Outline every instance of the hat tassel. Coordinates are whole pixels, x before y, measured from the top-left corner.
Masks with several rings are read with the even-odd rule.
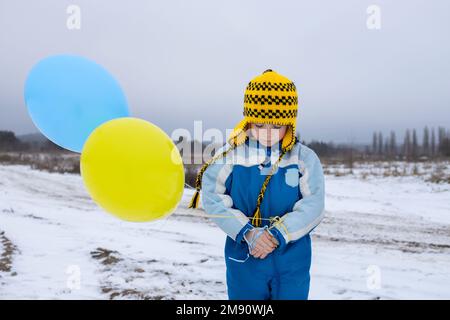
[[[196,191],[190,202],[188,206],[188,208],[194,208],[192,209],[198,208],[199,201],[200,197],[200,193],[199,190],[196,190]]]
[[[255,211],[252,220],[252,225],[256,227],[260,227],[261,225],[261,215],[259,206],[258,206]]]

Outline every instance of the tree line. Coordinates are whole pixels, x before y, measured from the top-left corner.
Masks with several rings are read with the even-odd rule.
[[[338,144],[331,142],[325,142],[314,140],[308,143],[301,140],[301,142],[309,146],[320,156],[325,158],[339,161],[350,162],[357,160],[384,160],[417,161],[450,158],[450,131],[441,126],[436,129],[427,126],[423,128],[423,133],[420,140],[416,129],[406,129],[404,135],[399,139],[396,135],[395,131],[391,130],[386,136],[380,131],[373,132],[371,144],[356,145],[352,143],[344,143]]]
[[[433,128],[426,126],[423,131],[420,141],[416,129],[406,129],[402,139],[398,139],[394,131],[390,131],[386,136],[380,131],[373,132],[372,143],[363,145],[355,145],[351,143],[337,144],[330,142],[323,142],[314,140],[308,143],[302,141],[299,135],[297,135],[301,142],[312,148],[319,156],[327,158],[339,159],[347,161],[360,160],[395,160],[414,161],[450,157],[450,131],[443,127]],[[0,151],[41,152],[64,151],[64,150],[49,140],[26,142],[22,141],[11,131],[0,131]]]
[[[374,132],[373,134],[372,143],[369,154],[375,157],[392,158],[407,160],[430,159],[441,157],[450,157],[450,132],[443,127],[438,127],[437,129],[426,126],[423,130],[422,138],[419,140],[416,129],[406,129],[402,141],[398,142],[395,132],[391,131],[387,136],[383,137],[382,132]]]
[[[10,131],[0,131],[0,151],[5,152],[30,152],[35,151],[44,152],[64,150],[52,142],[50,140],[46,139],[41,142],[34,141],[28,142],[22,141],[16,136],[14,132]]]

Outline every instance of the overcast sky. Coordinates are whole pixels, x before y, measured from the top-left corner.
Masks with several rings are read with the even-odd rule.
[[[116,1],[108,0],[40,0],[36,1],[0,0],[0,130],[12,130],[19,134],[37,131],[27,113],[23,98],[23,87],[28,71],[39,60],[50,55],[65,53],[82,55],[101,64],[112,73],[124,89],[133,115],[151,121],[165,130],[170,135],[175,128],[185,128],[193,132],[194,120],[203,120],[203,128],[218,128],[223,131],[233,127],[242,117],[244,89],[249,80],[269,67],[295,81],[299,92],[298,132],[306,140],[316,139],[340,142],[370,142],[374,130],[387,133],[394,128],[400,140],[406,128],[422,129],[425,125],[450,127],[450,1],[442,0],[415,1],[409,0],[384,1],[346,0],[313,1],[213,0]],[[381,30],[369,30],[366,25],[368,5],[377,4],[381,10]],[[72,3],[81,8],[81,30],[68,30],[66,9]]]

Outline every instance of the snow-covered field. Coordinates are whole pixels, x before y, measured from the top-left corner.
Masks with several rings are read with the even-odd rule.
[[[225,271],[223,253],[225,235],[202,215],[202,211],[186,210],[186,204],[193,191],[187,189],[182,202],[176,212],[165,220],[139,224],[120,221],[99,209],[89,198],[78,175],[50,173],[32,170],[24,166],[0,166],[0,299],[16,298],[85,299],[226,299]],[[313,260],[310,299],[418,299],[450,299],[450,184],[430,184],[418,177],[385,177],[369,176],[364,179],[350,175],[340,176],[326,175],[326,218],[313,234]]]

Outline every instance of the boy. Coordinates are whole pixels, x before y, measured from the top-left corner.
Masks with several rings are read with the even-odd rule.
[[[323,170],[319,159],[315,152],[298,141],[295,135],[298,96],[294,83],[285,77],[269,69],[248,83],[244,99],[244,118],[236,127],[228,140],[229,147],[225,146],[220,149],[213,158],[202,167],[197,177],[195,194],[188,207],[197,208],[201,190],[202,206],[210,217],[227,235],[225,246],[225,253],[227,286],[229,299],[250,300],[269,299],[308,299],[310,283],[311,249],[311,239],[309,233],[323,220],[325,192]]]

